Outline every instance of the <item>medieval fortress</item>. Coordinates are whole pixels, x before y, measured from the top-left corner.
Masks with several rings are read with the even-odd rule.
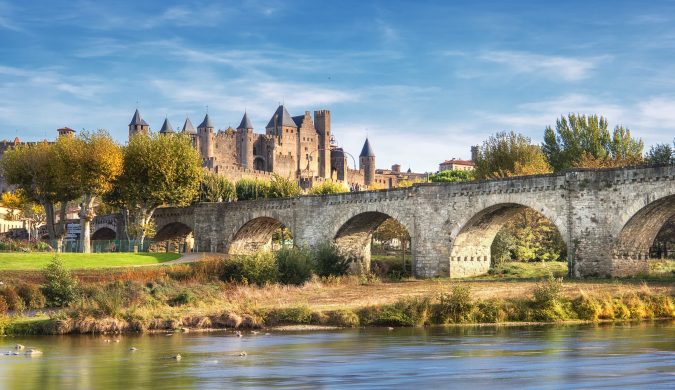
[[[274,174],[297,180],[304,189],[327,180],[344,183],[354,190],[381,188],[394,188],[400,180],[414,180],[426,176],[409,172],[402,173],[398,164],[389,169],[376,169],[376,157],[370,142],[366,139],[358,158],[358,168],[354,166],[357,160],[335,144],[331,131],[331,114],[329,110],[314,111],[314,118],[308,110],[302,115],[292,117],[284,106],[280,105],[272,115],[265,128],[264,134],[254,132],[254,126],[245,112],[237,129],[217,130],[208,113],[197,127],[187,117],[181,129],[175,130],[167,118],[158,133],[166,135],[179,132],[189,136],[195,148],[200,152],[205,169],[224,176],[234,181],[244,178],[268,178]],[[129,138],[137,134],[148,134],[151,128],[136,109],[129,125]]]

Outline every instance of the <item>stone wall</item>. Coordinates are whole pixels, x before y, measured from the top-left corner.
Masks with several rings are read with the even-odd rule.
[[[296,245],[312,247],[325,242],[336,242],[343,250],[356,255],[367,263],[369,238],[383,217],[394,218],[406,228],[411,237],[411,251],[416,275],[420,277],[449,276],[462,277],[486,272],[490,264],[490,246],[495,235],[512,214],[524,208],[531,208],[546,217],[556,226],[567,245],[572,274],[576,276],[606,275],[621,276],[644,271],[651,241],[667,218],[675,213],[675,165],[626,169],[577,170],[554,174],[496,180],[459,183],[425,183],[402,189],[227,203],[204,203],[186,208],[156,210],[157,226],[174,221],[180,221],[193,228],[196,250],[237,253],[242,248],[250,248],[269,239],[275,228],[281,225],[289,227]],[[247,224],[256,219],[255,230]]]

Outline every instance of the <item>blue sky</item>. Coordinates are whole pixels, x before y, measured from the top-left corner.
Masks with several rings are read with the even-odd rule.
[[[256,132],[261,132],[280,101],[295,115],[321,108],[331,109],[333,130],[339,144],[356,155],[368,134],[381,168],[397,162],[416,171],[436,171],[438,162],[452,157],[468,158],[470,145],[477,144],[496,131],[516,130],[540,143],[545,127],[567,112],[605,114],[611,125],[624,124],[648,144],[671,141],[675,135],[675,2],[566,1],[562,2],[518,1],[276,1],[260,0],[216,2],[210,1],[0,1],[0,138],[34,140],[55,137],[55,129],[64,125],[77,129],[107,128],[119,141],[126,141],[128,123],[137,104],[145,120],[157,131],[166,115],[177,128],[188,114],[195,125],[200,122],[207,107],[217,127],[237,126],[245,109],[251,117]]]

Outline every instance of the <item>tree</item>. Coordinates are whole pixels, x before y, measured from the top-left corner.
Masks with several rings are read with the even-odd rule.
[[[216,173],[209,172],[205,174],[202,180],[200,190],[200,200],[206,202],[231,202],[236,200],[236,191],[234,183],[233,183],[226,178]]]
[[[76,152],[72,159],[74,165],[71,180],[75,186],[82,200],[80,206],[81,238],[81,252],[90,253],[91,249],[90,224],[94,217],[94,202],[103,195],[111,190],[114,181],[122,172],[123,156],[122,149],[105,130],[99,130],[93,133],[83,132],[77,138],[72,136],[64,137],[64,142],[72,142]]]
[[[475,179],[475,175],[474,171],[458,170],[445,170],[440,172],[433,174],[429,176],[429,181],[434,182],[460,182],[473,180]]]
[[[652,164],[667,164],[675,162],[675,139],[671,148],[671,144],[661,143],[651,146],[650,150],[647,153],[646,158],[646,162]]]
[[[563,116],[557,120],[555,130],[548,126],[545,131],[542,150],[548,162],[555,171],[576,167],[616,167],[636,164],[642,162],[643,141],[631,137],[630,130],[621,126],[616,126],[611,135],[608,129],[608,120],[602,116],[592,115],[569,114],[567,117]]]
[[[392,218],[389,218],[376,228],[373,234],[373,238],[383,242],[388,242],[396,239],[400,240],[402,252],[403,267],[405,270],[405,257],[406,249],[409,245],[411,238],[406,228],[399,222]]]
[[[54,144],[43,142],[32,144],[19,144],[4,153],[0,166],[9,185],[15,185],[25,192],[27,198],[43,206],[45,213],[45,220],[50,239],[56,241],[57,250],[60,250],[65,231],[66,214],[69,203],[78,197],[78,191],[71,179],[74,172],[73,156],[78,152],[68,137],[59,137]],[[56,207],[59,207],[58,220],[56,216]]]
[[[25,220],[28,225],[28,230],[29,238],[37,237],[38,227],[45,222],[46,215],[45,217],[44,207],[28,198],[22,189],[18,189],[12,193],[8,192],[1,195],[0,200],[0,204],[8,209],[7,215],[4,217],[9,220]]]
[[[299,196],[302,191],[299,186],[297,181],[293,179],[283,177],[277,174],[273,174],[270,184],[270,190],[268,194],[268,198],[283,198]]]
[[[150,136],[140,135],[133,136],[124,150],[122,174],[118,178],[108,196],[108,201],[126,210],[127,226],[131,228],[136,240],[142,245],[145,238],[153,230],[152,215],[159,206],[184,206],[190,204],[198,195],[203,172],[199,154],[192,146],[189,138],[180,134],[169,136],[154,134]]]
[[[530,138],[512,131],[510,132],[499,132],[487,139],[479,149],[475,163],[476,165],[474,173],[476,178],[481,179],[490,179],[526,175],[546,173],[550,173],[550,168],[539,146],[531,144]]]

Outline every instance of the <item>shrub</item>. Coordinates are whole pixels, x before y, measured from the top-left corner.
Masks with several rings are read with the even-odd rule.
[[[187,291],[183,291],[170,300],[169,303],[170,306],[180,306],[185,305],[192,304],[197,301],[197,299],[194,294],[190,291],[185,290]]]
[[[326,323],[329,325],[344,327],[358,327],[360,322],[358,315],[352,311],[348,309],[340,309],[332,311],[326,313],[327,317]]]
[[[424,298],[408,298],[400,300],[390,305],[372,308],[366,308],[361,310],[361,323],[380,326],[421,326],[427,324],[429,321],[431,310],[430,298]]]
[[[545,280],[537,284],[533,291],[534,303],[539,306],[544,306],[555,303],[558,303],[562,301],[562,279],[556,279],[551,275]]]
[[[490,300],[488,301],[482,301],[477,304],[474,316],[475,316],[475,321],[479,323],[497,323],[506,321],[508,314],[504,308],[504,302],[500,300]]]
[[[4,298],[5,297],[0,296],[0,317],[4,316],[4,314],[6,314],[9,309],[9,307],[7,303]]]
[[[452,287],[451,292],[441,292],[438,296],[439,303],[436,306],[434,316],[437,322],[445,324],[450,323],[460,323],[472,321],[472,313],[475,306],[472,301],[470,287],[465,285],[457,284]]]
[[[574,317],[574,313],[570,302],[566,302],[562,294],[562,279],[557,279],[550,275],[547,279],[537,284],[533,291],[533,304],[532,319],[538,321],[554,321],[565,320]]]
[[[265,322],[269,325],[286,324],[308,324],[312,322],[313,314],[312,310],[307,306],[297,306],[299,307],[282,308],[273,310],[267,313]]]
[[[322,195],[342,193],[349,192],[349,187],[341,183],[329,181],[327,181],[320,184],[313,186],[309,191],[310,194],[315,195]]]
[[[20,285],[17,289],[18,294],[22,299],[24,303],[26,308],[31,309],[40,309],[44,307],[46,303],[45,297],[38,286],[36,285],[24,283]]]
[[[337,246],[330,244],[323,244],[318,247],[314,253],[315,261],[315,271],[318,276],[336,276],[345,275],[349,269],[351,261],[351,259],[339,253]]]
[[[278,280],[280,283],[287,284],[301,285],[311,278],[313,265],[311,254],[306,249],[294,248],[296,247],[288,248],[285,247],[276,253],[276,260],[278,268]]]
[[[599,319],[603,309],[601,304],[598,300],[583,293],[582,293],[580,297],[573,301],[573,305],[574,309],[578,315],[580,319],[592,321],[596,321]]]
[[[274,174],[269,184],[268,198],[281,198],[292,197],[297,196],[301,194],[301,189],[297,181],[293,179],[281,177],[280,175]]]
[[[0,290],[0,294],[4,299],[7,305],[9,310],[12,310],[20,313],[24,311],[25,307],[24,303],[17,291],[13,286],[3,286]]]
[[[113,317],[117,317],[121,316],[123,310],[126,306],[126,300],[123,286],[119,283],[113,283],[107,286],[96,288],[91,296],[91,299],[97,309],[104,315]]]
[[[249,179],[245,178],[237,181],[235,186],[236,196],[237,200],[251,200],[268,198],[269,196],[271,186],[269,181],[260,180],[256,179]]]
[[[220,278],[224,281],[233,281],[243,283],[254,283],[261,286],[267,283],[273,283],[277,281],[278,275],[278,270],[274,255],[269,252],[263,252],[252,255],[246,255],[240,256],[227,260],[223,268],[223,273]]]
[[[61,307],[70,305],[77,298],[77,282],[69,270],[67,270],[58,256],[54,256],[43,272],[45,283],[42,287],[42,291],[46,299],[48,305],[55,307]]]

